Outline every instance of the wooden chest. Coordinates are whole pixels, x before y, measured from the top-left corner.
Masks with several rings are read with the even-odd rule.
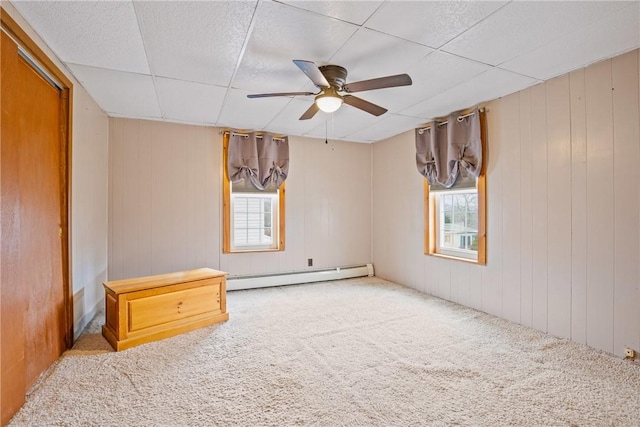
[[[104,283],[106,312],[102,334],[116,351],[123,350],[144,343],[162,339],[209,325],[228,320],[229,316],[226,310],[226,273],[207,268],[160,275],[113,281]]]

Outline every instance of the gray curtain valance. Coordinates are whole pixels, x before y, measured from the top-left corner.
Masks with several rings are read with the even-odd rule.
[[[266,189],[278,189],[288,176],[289,164],[289,151],[288,136],[278,138],[274,138],[272,134],[264,134],[262,140],[258,144],[259,178],[262,186]]]
[[[248,191],[276,191],[287,177],[289,166],[289,155],[288,136],[276,138],[270,134],[256,135],[255,133],[243,134],[230,132],[227,167],[229,178],[235,189],[244,189]]]
[[[419,173],[425,177],[431,186],[437,187],[452,188],[456,183],[459,176],[465,179],[465,184],[469,182],[469,177],[477,178],[480,174],[482,167],[482,147],[479,112],[476,108],[471,114],[463,115],[454,112],[448,117],[446,123],[432,122],[428,128],[422,129],[416,129],[415,135],[416,141],[416,163]]]

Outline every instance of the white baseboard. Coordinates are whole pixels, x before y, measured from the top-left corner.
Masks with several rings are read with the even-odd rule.
[[[336,267],[336,268],[311,271],[293,272],[281,274],[254,276],[232,276],[227,279],[227,291],[279,286],[326,281],[368,276],[374,276],[373,264],[366,264],[366,265],[350,267]]]

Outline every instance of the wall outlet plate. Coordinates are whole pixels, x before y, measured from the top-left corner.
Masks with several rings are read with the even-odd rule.
[[[627,348],[625,351],[625,357],[629,359],[634,359],[635,357],[635,352],[633,349]]]

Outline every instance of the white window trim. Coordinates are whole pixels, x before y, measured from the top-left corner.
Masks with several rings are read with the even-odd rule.
[[[440,234],[442,230],[441,223],[442,207],[440,201],[440,196],[458,194],[474,194],[478,195],[477,189],[467,189],[463,190],[440,191],[433,193],[436,198],[435,206],[436,206],[435,218],[436,222],[436,237],[435,241],[436,245],[436,253],[452,257],[469,259],[476,262],[478,259],[478,250],[469,250],[463,249],[442,247],[441,244],[442,235]]]
[[[230,230],[231,236],[231,251],[236,252],[256,251],[265,250],[274,250],[278,248],[279,236],[279,211],[278,207],[279,203],[279,192],[273,193],[235,193],[231,190],[230,204],[231,222],[231,226]],[[236,233],[234,215],[235,211],[234,206],[235,197],[260,198],[270,197],[271,201],[271,228],[272,230],[271,243],[267,244],[256,245],[242,244],[238,245],[235,241],[235,231]]]

